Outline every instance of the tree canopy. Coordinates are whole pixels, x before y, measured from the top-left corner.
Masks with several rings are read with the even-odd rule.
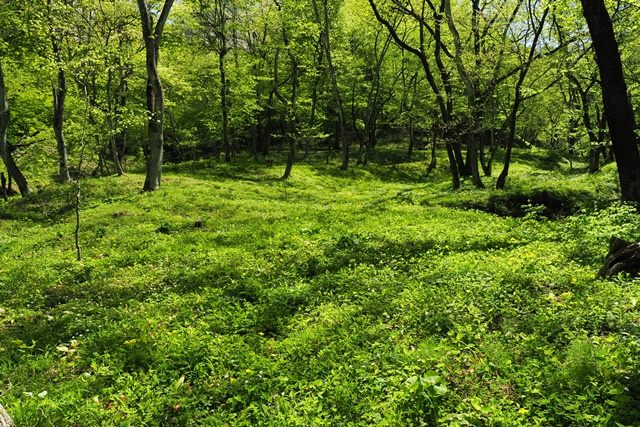
[[[505,188],[513,147],[546,146],[571,159],[587,159],[592,174],[606,161],[637,162],[637,157],[615,153],[618,139],[633,147],[635,121],[625,120],[624,138],[613,128],[606,112],[621,102],[631,105],[630,117],[636,115],[640,84],[637,37],[640,8],[632,1],[601,2],[600,19],[613,24],[608,39],[619,47],[622,69],[615,78],[625,82],[630,101],[608,102],[602,88],[613,71],[602,69],[612,61],[598,59],[589,30],[596,31],[595,42],[602,40],[589,1],[584,12],[565,0],[436,1],[374,0],[197,0],[181,2],[138,2],[138,8],[123,0],[48,0],[44,5],[28,0],[2,0],[0,51],[7,110],[5,163],[26,194],[26,181],[33,170],[58,165],[57,179],[69,180],[70,160],[78,157],[84,103],[89,103],[90,143],[88,161],[94,175],[120,173],[143,162],[147,171],[147,191],[159,188],[162,163],[221,156],[226,163],[245,153],[259,160],[286,152],[285,178],[291,175],[295,161],[319,155],[339,158],[341,170],[375,161],[379,142],[405,144],[408,159],[417,147],[431,151],[425,171],[433,171],[439,151],[445,151],[454,189],[466,178],[479,189],[485,186],[483,178],[493,175],[494,159],[500,158],[503,166],[495,185]],[[620,168],[623,199],[638,200],[638,192],[624,189],[639,180],[624,163]]]

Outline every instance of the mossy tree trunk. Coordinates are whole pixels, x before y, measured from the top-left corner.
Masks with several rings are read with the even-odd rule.
[[[164,134],[164,93],[158,70],[159,49],[164,27],[174,0],[165,0],[161,13],[155,26],[147,4],[145,0],[137,0],[141,18],[142,30],[145,45],[147,78],[146,93],[148,120],[148,140],[149,148],[146,175],[143,191],[153,191],[159,188],[162,170]]]

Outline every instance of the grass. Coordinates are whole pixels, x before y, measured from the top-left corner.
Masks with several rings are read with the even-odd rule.
[[[513,168],[507,191],[476,190],[467,182],[460,191],[451,192],[444,168],[425,178],[423,162],[361,168],[337,173],[335,165],[297,165],[287,183],[277,179],[282,170],[241,162],[231,165],[208,161],[167,166],[161,191],[140,194],[143,175],[84,180],[81,239],[83,260],[74,260],[71,188],[47,185],[26,200],[13,200],[0,210],[0,400],[19,426],[167,425],[293,425],[637,425],[640,421],[640,285],[632,278],[596,279],[611,234],[637,241],[640,223],[632,208],[615,203],[615,173],[611,166],[595,177],[572,173],[561,162],[540,171],[530,153]]]

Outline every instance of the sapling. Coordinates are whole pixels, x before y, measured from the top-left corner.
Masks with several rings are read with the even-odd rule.
[[[80,202],[81,188],[80,184],[81,176],[81,172],[85,148],[86,146],[86,131],[89,108],[89,100],[87,94],[86,86],[82,88],[86,99],[85,110],[83,121],[81,139],[80,143],[81,149],[75,179],[71,179],[74,187],[74,202],[75,218],[76,218],[74,234],[77,261],[81,261],[81,250],[79,241],[80,223]]]

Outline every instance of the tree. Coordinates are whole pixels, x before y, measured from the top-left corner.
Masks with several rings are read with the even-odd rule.
[[[346,133],[346,120],[342,92],[338,84],[337,71],[334,62],[334,54],[332,49],[330,33],[331,25],[334,19],[330,11],[330,0],[312,0],[315,19],[320,28],[320,42],[323,49],[330,78],[332,90],[334,95],[335,109],[338,121],[338,139],[342,148],[343,155],[340,170],[347,170],[349,166],[350,146]],[[321,3],[319,7],[318,1]]]
[[[165,0],[163,7],[155,24],[150,10],[145,0],[137,0],[140,13],[146,56],[147,83],[146,92],[148,119],[148,137],[149,149],[145,181],[142,191],[154,191],[160,187],[163,157],[164,131],[164,113],[165,109],[163,88],[158,71],[158,64],[160,48],[164,27],[167,21],[174,0]]]
[[[54,20],[62,25],[66,24],[64,19],[59,19],[60,14],[66,11],[66,5],[61,3],[60,8],[55,8],[51,0],[47,0],[47,17],[54,64],[57,71],[56,82],[52,85],[53,105],[53,122],[52,122],[58,154],[59,166],[58,179],[62,182],[71,182],[69,171],[68,157],[64,134],[64,124],[65,104],[68,90],[67,79],[63,55],[63,46],[66,36],[66,30],[59,25],[54,25]],[[72,49],[65,49],[69,51]]]
[[[638,138],[635,132],[635,117],[628,93],[623,71],[619,48],[616,40],[612,22],[603,0],[581,0],[583,14],[586,20],[592,40],[600,76],[602,92],[604,111],[609,128],[620,181],[621,195],[622,199],[627,201],[640,202],[640,153],[638,149]]]
[[[31,47],[32,38],[29,32],[30,27],[20,24],[25,16],[29,16],[30,8],[24,8],[18,4],[12,2],[3,4],[0,10],[0,26],[3,30],[0,34],[0,155],[7,170],[10,180],[14,179],[23,197],[31,192],[27,180],[14,159],[13,153],[14,147],[9,144],[7,135],[11,118],[9,106],[8,93],[3,66],[5,58],[9,52],[21,55],[27,46]]]
[[[232,4],[227,0],[198,0],[195,13],[195,17],[199,24],[201,33],[207,46],[212,49],[217,53],[218,65],[220,80],[220,103],[224,159],[227,163],[231,161],[231,148],[229,130],[229,84],[225,62],[225,58],[231,49],[228,42],[229,34],[228,22],[230,18]]]
[[[6,167],[9,174],[16,182],[22,196],[26,196],[31,191],[26,179],[17,165],[12,155],[11,149],[8,145],[7,140],[7,131],[10,119],[10,112],[1,59],[0,60],[0,155]]]
[[[441,29],[445,3],[441,2],[440,6],[437,10],[431,2],[427,5],[427,0],[422,0],[421,5],[418,9],[408,8],[399,0],[392,0],[393,7],[398,8],[402,13],[410,18],[418,28],[418,38],[417,45],[412,45],[402,37],[397,28],[399,24],[391,21],[383,16],[375,0],[368,0],[376,18],[390,33],[395,43],[404,50],[416,56],[420,61],[428,83],[435,96],[439,108],[446,148],[449,162],[453,188],[457,189],[460,185],[460,171],[464,166],[458,143],[451,140],[451,126],[453,119],[453,108],[452,89],[450,75],[442,60],[443,46],[445,52],[449,52],[441,41]],[[434,42],[434,56],[441,80],[442,88],[437,82],[428,59],[430,54],[426,33],[432,34]],[[426,17],[426,7],[433,8],[433,25],[429,24]]]
[[[496,189],[504,189],[510,165],[512,150],[514,144],[517,116],[522,100],[522,86],[532,63],[535,57],[536,48],[546,20],[549,12],[549,7],[545,8],[538,24],[533,22],[533,12],[530,4],[529,11],[532,18],[531,24],[534,29],[534,36],[530,46],[528,56],[520,68],[518,78],[515,87],[515,93],[511,111],[509,118],[509,135],[507,141],[507,147],[503,169],[497,180],[496,185]]]

